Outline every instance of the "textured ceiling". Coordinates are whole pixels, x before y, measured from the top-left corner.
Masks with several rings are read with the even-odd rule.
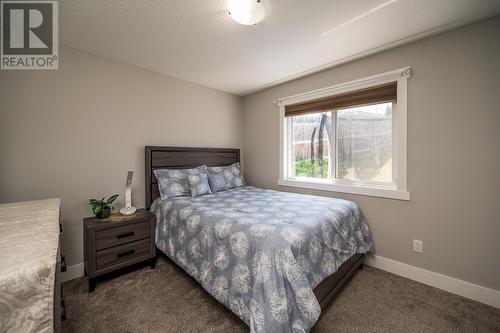
[[[235,94],[245,95],[287,80],[424,36],[439,32],[500,13],[500,0],[312,0],[308,1],[288,0],[261,0],[268,11],[266,19],[258,26],[243,26],[232,21],[226,10],[228,0],[66,0],[60,2],[60,31],[62,44],[75,48]]]

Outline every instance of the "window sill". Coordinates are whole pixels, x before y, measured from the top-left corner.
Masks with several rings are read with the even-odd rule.
[[[278,179],[278,185],[326,191],[362,195],[410,201],[410,192],[398,189],[392,186],[382,186],[364,185],[358,184],[354,185],[346,184],[339,184],[329,181],[316,181],[306,180],[308,181],[293,179]]]

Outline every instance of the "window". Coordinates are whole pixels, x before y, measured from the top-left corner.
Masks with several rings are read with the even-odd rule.
[[[325,89],[282,99],[278,102],[280,109],[280,177],[278,184],[282,185],[409,200],[409,193],[406,187],[406,81],[411,75],[409,68],[399,70]]]

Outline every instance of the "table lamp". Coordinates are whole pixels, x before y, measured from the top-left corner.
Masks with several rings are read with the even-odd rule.
[[[120,210],[120,213],[124,215],[130,215],[136,212],[136,208],[131,205],[131,190],[133,174],[133,171],[128,171],[126,183],[125,196],[125,207]]]

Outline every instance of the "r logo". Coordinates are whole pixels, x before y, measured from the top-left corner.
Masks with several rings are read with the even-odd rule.
[[[0,0],[1,6],[1,35],[2,39],[1,46],[1,54],[2,58],[1,65],[1,69],[57,69],[57,53],[58,19],[57,15],[58,11],[58,2],[53,0],[40,0],[36,1],[30,0],[22,1],[4,0]]]
[[[26,55],[39,54],[52,54],[52,7],[53,3],[6,3],[3,7],[3,46],[4,54],[22,54]]]

